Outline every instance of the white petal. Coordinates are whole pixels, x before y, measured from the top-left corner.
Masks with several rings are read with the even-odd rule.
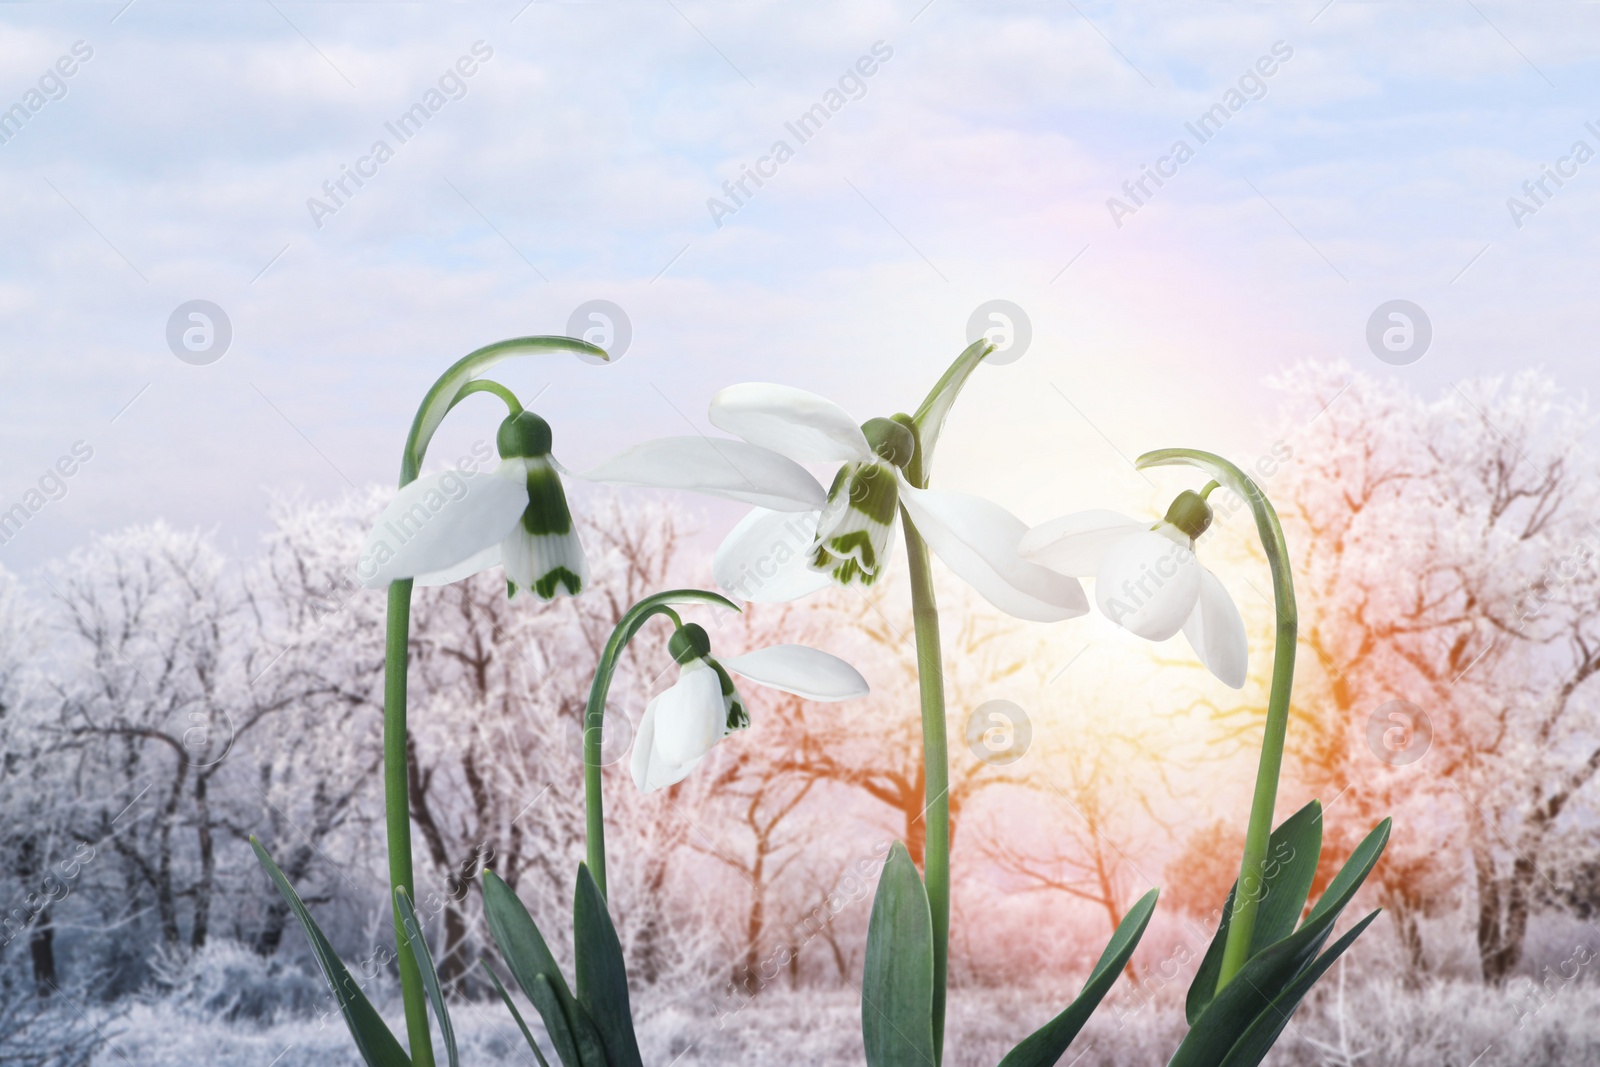
[[[769,448],[799,462],[843,462],[871,458],[872,452],[860,428],[846,411],[828,399],[798,388],[768,383],[742,383],[722,389],[711,400],[709,415],[710,423],[751,443]]]
[[[901,480],[901,500],[916,527],[934,553],[993,605],[1015,617],[1035,621],[1057,621],[1086,614],[1088,602],[1078,581],[1020,557],[1016,548],[1027,528],[1021,520],[987,499],[967,494],[917,489]]]
[[[658,698],[649,702],[634,737],[630,758],[630,773],[639,791],[648,791],[649,766],[653,749],[654,729],[654,722]]]
[[[680,765],[700,759],[726,734],[726,705],[717,673],[702,661],[696,660],[683,667],[678,681],[655,700],[657,710],[652,748],[667,764]]]
[[[1212,572],[1201,566],[1199,596],[1195,607],[1183,627],[1183,633],[1197,656],[1216,677],[1232,688],[1241,689],[1246,681],[1248,668],[1248,644],[1243,620],[1230,594]]]
[[[450,570],[499,541],[518,520],[529,502],[524,481],[494,472],[468,476],[457,470],[419,477],[399,490],[368,535],[356,573],[368,588],[381,588],[394,580]]]
[[[660,695],[648,704],[634,740],[630,761],[630,772],[638,789],[644,793],[674,785],[686,778],[700,762],[699,758],[683,763],[671,763],[664,759],[654,746],[655,724]]]
[[[808,559],[821,512],[779,512],[757,507],[744,517],[725,538],[714,556],[713,575],[720,587],[744,600],[754,602],[784,602],[794,600],[826,588],[831,584],[830,576],[809,568]]]
[[[1157,530],[1142,530],[1127,535],[1107,552],[1096,575],[1095,597],[1101,612],[1114,622],[1148,640],[1162,641],[1176,634],[1193,611],[1198,597],[1202,570],[1185,538],[1182,544]]]
[[[585,480],[621,485],[691,490],[783,511],[819,510],[826,500],[826,490],[798,463],[766,448],[736,440],[699,437],[674,437],[651,440],[629,449],[576,476]]]
[[[832,702],[868,695],[870,691],[867,682],[854,667],[844,660],[817,649],[797,644],[782,644],[719,660],[726,669],[765,686],[814,700]]]
[[[420,587],[447,585],[498,566],[502,563],[501,543],[497,542],[448,569],[419,574],[415,578],[415,584]]]
[[[1028,530],[1018,546],[1022,556],[1064,574],[1082,578],[1094,576],[1106,552],[1125,535],[1150,525],[1108,510],[1091,510],[1059,517]]]

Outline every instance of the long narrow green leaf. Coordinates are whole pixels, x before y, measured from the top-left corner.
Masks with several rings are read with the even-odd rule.
[[[1272,1012],[1271,1004],[1316,957],[1336,921],[1382,853],[1388,837],[1390,822],[1386,819],[1364,839],[1298,931],[1250,958],[1232,982],[1219,992],[1200,1015],[1169,1063],[1169,1067],[1216,1067],[1263,1012]]]
[[[1076,999],[1058,1015],[1015,1047],[1001,1062],[1000,1067],[1053,1067],[1060,1059],[1114,983],[1136,948],[1154,912],[1159,890],[1152,889],[1131,908],[1115,931]]]
[[[1292,934],[1300,922],[1319,863],[1322,844],[1323,819],[1320,802],[1313,800],[1280,824],[1270,839],[1262,894],[1252,935],[1251,955]]]
[[[569,1016],[559,1001],[558,995],[546,977],[541,974],[535,977],[531,999],[544,1020],[558,1054],[567,1067],[608,1067],[608,1063],[598,1035],[583,1008],[574,1001],[570,1008],[572,1023],[568,1022]]]
[[[347,970],[289,882],[254,835],[248,839],[258,859],[306,932],[318,964],[335,995],[359,1052],[368,1067],[410,1067],[410,1059]]]
[[[931,913],[924,885],[903,844],[896,841],[883,867],[870,918],[862,990],[862,1022],[866,1061],[870,1067],[935,1067],[932,1022],[933,984],[933,950]]]
[[[589,1021],[573,996],[541,933],[517,895],[493,871],[484,871],[482,889],[486,916],[492,937],[521,988],[539,1012],[565,1067],[606,1067],[603,1057],[595,1061],[600,1043]],[[547,996],[541,997],[539,990],[541,980]]]
[[[1322,829],[1321,804],[1314,800],[1282,822],[1271,834],[1261,900],[1251,941],[1251,956],[1292,933],[1303,911],[1320,857]],[[1229,890],[1218,929],[1197,971],[1186,998],[1186,1018],[1192,1026],[1214,995],[1237,889],[1237,881]]]
[[[482,891],[486,917],[492,937],[525,994],[531,998],[531,983],[535,975],[543,973],[563,1002],[571,998],[571,993],[557,963],[528,911],[512,889],[493,872],[485,870],[482,877]]]
[[[612,1067],[643,1067],[632,1021],[626,970],[620,943],[599,890],[586,865],[580,864],[575,888],[574,909],[575,965],[578,1004],[588,1012],[598,1031]]]
[[[1389,838],[1392,820],[1386,817],[1363,839],[1331,882],[1307,917],[1308,925],[1330,910],[1338,911],[1346,905],[1380,858]]]
[[[1219,1067],[1256,1067],[1267,1055],[1301,1001],[1325,971],[1345,952],[1380,913],[1380,908],[1370,913],[1337,941],[1310,966],[1300,973],[1294,980],[1272,1003],[1270,1010],[1261,1013],[1224,1059]]]
[[[517,1024],[534,1055],[540,1067],[549,1067],[536,1040],[500,980],[486,960],[480,958],[480,964],[491,980],[497,992]]]
[[[460,1067],[455,1035],[433,960],[413,905],[403,886],[396,886],[395,891],[395,905],[400,910],[402,923],[421,970],[424,987],[439,1025],[449,1067]]]

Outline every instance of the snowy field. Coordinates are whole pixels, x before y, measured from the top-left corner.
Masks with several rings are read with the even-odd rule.
[[[1357,982],[1353,968],[1342,997],[1336,971],[1297,1016],[1266,1063],[1275,1067],[1411,1067],[1549,1067],[1600,1063],[1600,989],[1585,983],[1548,993],[1542,1007],[1524,982],[1496,991],[1475,982],[1443,980],[1413,990],[1379,977]],[[81,1037],[90,1023],[102,1030],[105,1041],[86,1062],[94,1067],[206,1064],[221,1067],[360,1067],[348,1035],[337,1016],[320,1021],[312,1014],[287,1015],[266,1023],[241,1018],[232,1022],[178,997],[121,1006],[114,1015],[63,1013],[63,1024]],[[640,1039],[647,1065],[789,1064],[798,1067],[861,1063],[859,1011],[853,990],[788,992],[774,988],[719,1026],[716,1014],[697,1003],[665,1004],[646,995],[639,1007]],[[1116,1067],[1163,1064],[1184,1031],[1180,1005],[1174,1000],[1144,1007],[1124,989],[1114,993],[1061,1063]],[[993,1067],[1021,1034],[1047,1017],[1051,1002],[1038,993],[980,989],[953,989],[946,1064],[952,1067]],[[464,1064],[535,1064],[500,1004],[458,1001],[453,1010]],[[397,1003],[384,1012],[399,1029]]]

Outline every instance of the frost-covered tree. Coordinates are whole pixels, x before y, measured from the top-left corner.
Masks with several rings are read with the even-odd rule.
[[[1275,492],[1297,559],[1304,647],[1293,727],[1303,770],[1322,796],[1338,798],[1329,827],[1340,838],[1393,811],[1397,832],[1376,880],[1416,969],[1427,963],[1418,920],[1447,903],[1459,874],[1440,858],[1448,842],[1469,853],[1477,948],[1484,977],[1500,982],[1518,965],[1538,889],[1569,859],[1552,846],[1577,806],[1591,806],[1600,757],[1593,676],[1600,667],[1600,624],[1594,616],[1600,549],[1600,467],[1585,441],[1593,425],[1584,405],[1540,373],[1454,385],[1426,401],[1399,384],[1333,367],[1303,366],[1285,379],[1297,460],[1286,469],[1287,491]],[[1431,741],[1415,711],[1419,707],[1431,723]]]
[[[220,786],[237,768],[232,751],[295,700],[293,693],[251,685],[268,661],[253,597],[240,575],[200,533],[176,531],[159,523],[99,537],[53,569],[61,674],[53,681],[59,713],[58,750],[73,754],[74,789],[83,809],[76,833],[113,851],[122,865],[125,909],[152,908],[162,942],[199,947],[209,936],[219,892],[219,848],[244,801],[241,791]]]

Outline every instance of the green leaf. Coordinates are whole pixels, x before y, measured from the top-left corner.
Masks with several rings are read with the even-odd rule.
[[[1001,1062],[1000,1067],[1054,1067],[1100,1002],[1110,990],[1136,948],[1154,912],[1159,890],[1152,889],[1131,908],[1115,931],[1076,999],[1063,1011],[1015,1047]]]
[[[531,989],[525,991],[544,1021],[555,1051],[565,1067],[585,1067],[590,1061],[581,1055],[559,995],[547,977],[541,973],[533,977]],[[599,1063],[604,1064],[603,1057]]]
[[[549,1067],[536,1040],[497,975],[484,959],[480,959],[480,964],[489,977],[500,997],[510,1012],[531,1049],[540,1067]]]
[[[422,974],[423,984],[439,1025],[446,1052],[447,1062],[451,1067],[459,1067],[457,1045],[453,1028],[445,1003],[435,967],[411,900],[403,886],[397,886],[394,891],[395,901],[410,945],[413,949]]]
[[[537,926],[516,894],[493,871],[484,871],[482,884],[485,913],[492,937],[521,988],[538,1009],[564,1067],[606,1067],[598,1036],[593,1033],[593,1025],[577,1003]],[[546,995],[539,995],[541,981]]]
[[[1393,821],[1386,817],[1357,847],[1341,869],[1335,876],[1306,919],[1308,925],[1330,910],[1336,913],[1348,903],[1377,862],[1386,847]]]
[[[626,970],[620,943],[599,890],[586,865],[580,864],[575,891],[574,910],[575,965],[578,1002],[594,1022],[612,1067],[643,1067],[633,1027]]]
[[[1380,913],[1380,908],[1369,914],[1344,935],[1310,966],[1300,973],[1294,980],[1272,1003],[1270,1010],[1262,1013],[1229,1052],[1219,1067],[1256,1067],[1267,1055],[1301,1001],[1321,976],[1350,946]]]
[[[542,973],[535,978],[534,989],[531,998],[544,1019],[560,1056],[568,1067],[610,1067],[596,1027],[583,1007],[574,1000],[565,1006],[558,1000],[559,995]]]
[[[1251,941],[1251,956],[1292,933],[1303,911],[1320,857],[1322,826],[1321,803],[1313,800],[1283,822],[1270,836],[1263,882],[1262,896]],[[1186,1002],[1186,1018],[1192,1026],[1214,995],[1237,889],[1236,881],[1224,904],[1219,928],[1191,983]]]
[[[1272,1012],[1272,1001],[1290,987],[1315,958],[1344,907],[1348,904],[1381,854],[1389,835],[1390,821],[1386,818],[1364,839],[1303,924],[1294,934],[1266,948],[1249,960],[1231,982],[1216,995],[1195,1022],[1171,1060],[1168,1067],[1218,1067],[1227,1053],[1265,1012]]]
[[[870,917],[862,991],[862,1022],[866,1061],[870,1067],[935,1067],[932,1021],[933,987],[933,945],[931,915],[925,887],[903,844],[896,841],[884,865]]]
[[[359,1052],[368,1067],[410,1067],[410,1059],[354,980],[325,937],[294,889],[254,835],[248,839],[258,859],[306,932],[318,964],[335,995]]]

